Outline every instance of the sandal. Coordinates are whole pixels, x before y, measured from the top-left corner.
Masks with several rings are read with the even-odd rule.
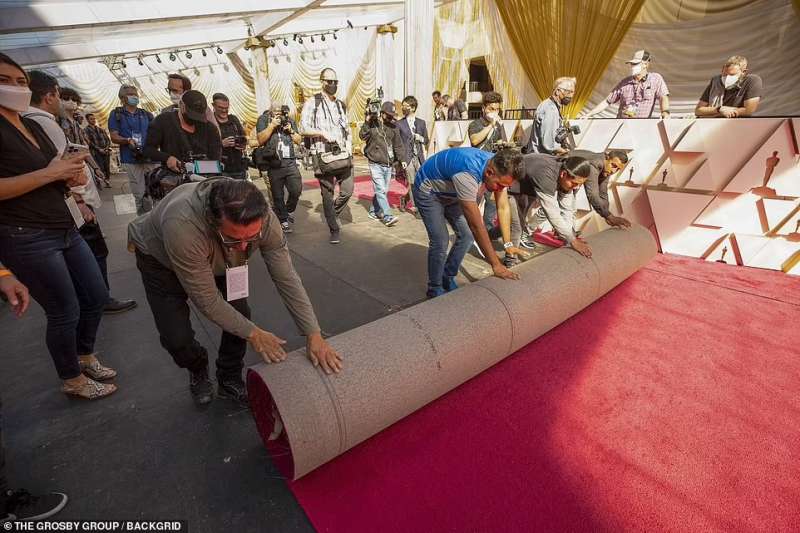
[[[109,395],[117,390],[117,386],[113,384],[103,384],[93,380],[94,379],[87,379],[87,381],[82,385],[75,387],[69,386],[65,383],[62,387],[62,391],[66,394],[83,398],[90,400],[98,399]]]
[[[90,378],[96,380],[101,381],[110,379],[116,377],[117,373],[115,370],[108,367],[103,366],[96,358],[95,361],[91,363],[86,363],[80,360],[79,363],[81,371]]]

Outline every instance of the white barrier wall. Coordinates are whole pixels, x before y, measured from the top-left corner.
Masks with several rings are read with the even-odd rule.
[[[611,178],[608,192],[612,211],[651,229],[657,237],[661,251],[738,265],[772,269],[800,276],[800,118],[751,118],[747,119],[634,119],[588,119],[571,121],[582,129],[575,137],[577,147],[599,152],[608,149],[622,149],[629,152],[630,163],[622,173]],[[431,151],[441,150],[453,145],[469,145],[466,135],[467,121],[435,123]],[[605,222],[591,210],[584,193],[579,196],[579,209],[587,212],[578,222],[588,235],[605,228]],[[514,127],[503,125],[523,141],[529,137],[531,121],[515,121]]]

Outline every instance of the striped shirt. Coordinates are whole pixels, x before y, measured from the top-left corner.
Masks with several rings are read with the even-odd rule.
[[[346,110],[339,100],[331,101],[326,95],[322,95],[321,101],[317,107],[316,97],[309,98],[305,103],[302,110],[300,124],[301,132],[312,130],[319,130],[324,132],[328,138],[338,143],[341,149],[346,149],[352,153],[349,125],[347,119]],[[316,152],[326,152],[325,143],[320,139],[315,138],[312,147]]]
[[[650,118],[654,110],[656,100],[669,94],[668,88],[662,76],[656,73],[648,73],[644,80],[640,82],[634,76],[629,76],[620,81],[605,100],[610,104],[619,103],[617,118]]]

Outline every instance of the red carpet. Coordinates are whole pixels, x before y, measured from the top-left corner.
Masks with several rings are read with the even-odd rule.
[[[354,177],[354,197],[360,199],[372,200],[374,193],[373,184],[369,175],[362,175]],[[395,178],[390,181],[390,188],[388,198],[390,206],[397,207],[400,205],[400,198],[405,194],[406,190],[404,186],[399,183]],[[320,188],[318,180],[307,180],[303,182],[304,190]]]
[[[594,305],[483,374],[290,486],[317,529],[324,532],[487,532],[663,530],[678,531],[800,531],[800,280],[780,273],[738,268],[669,256],[662,256]]]

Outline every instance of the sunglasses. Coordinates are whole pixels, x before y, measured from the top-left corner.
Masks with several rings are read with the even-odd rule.
[[[235,240],[225,235],[219,230],[217,232],[220,238],[223,245],[227,247],[234,247],[245,243],[249,245],[250,244],[257,242],[262,238],[263,234],[263,224],[262,227],[257,234],[249,238],[245,239]]]

